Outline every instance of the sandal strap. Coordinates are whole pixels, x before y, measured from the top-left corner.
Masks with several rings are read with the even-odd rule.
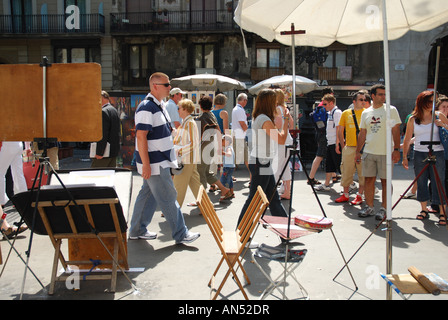
[[[420,220],[427,219],[429,216],[429,212],[424,210],[423,210],[417,215],[417,219]]]

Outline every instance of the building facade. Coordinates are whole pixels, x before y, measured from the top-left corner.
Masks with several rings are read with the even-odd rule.
[[[110,93],[122,115],[124,126],[132,128],[133,111],[148,90],[148,77],[155,71],[165,72],[172,78],[198,73],[215,73],[231,77],[246,83],[248,87],[271,76],[292,73],[291,48],[275,42],[268,42],[256,35],[241,30],[233,21],[233,12],[237,5],[237,0],[111,0],[107,1],[91,0],[0,0],[0,63],[17,64],[31,64],[40,63],[45,55],[53,63],[97,62],[101,65],[102,88]],[[323,87],[332,86],[336,93],[338,107],[345,109],[351,102],[351,95],[359,89],[369,88],[372,84],[384,81],[383,48],[381,41],[351,46],[335,43],[324,49],[296,47],[296,74],[314,79]],[[398,108],[403,119],[412,110],[415,99],[419,92],[431,87],[434,82],[435,56],[432,44],[440,38],[443,43],[440,67],[439,91],[448,95],[448,64],[447,59],[448,23],[431,31],[422,33],[410,32],[398,40],[390,41],[390,57],[391,101]],[[321,93],[317,91],[312,94],[297,99],[303,115],[302,123],[307,130],[307,117],[315,100],[319,100]],[[227,107],[230,111],[233,106],[237,92],[228,92],[229,102]],[[133,136],[127,138],[132,153]],[[304,134],[303,140],[312,139]],[[243,40],[248,48],[246,55]]]

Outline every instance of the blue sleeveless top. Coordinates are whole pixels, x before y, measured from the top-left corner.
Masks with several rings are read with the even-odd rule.
[[[219,109],[217,110],[211,110],[211,111],[215,116],[217,120],[219,127],[221,131],[221,133],[224,133],[223,123],[223,119],[220,116],[220,112],[224,110],[225,109]]]

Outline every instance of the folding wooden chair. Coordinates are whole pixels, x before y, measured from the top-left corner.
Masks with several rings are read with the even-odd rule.
[[[122,209],[116,193],[113,187],[77,187],[68,189],[75,202],[69,199],[67,192],[61,189],[49,190],[40,190],[38,202],[30,202],[30,199],[35,199],[35,191],[29,191],[15,195],[12,200],[21,215],[29,226],[35,225],[33,232],[37,234],[48,235],[55,249],[49,294],[54,294],[55,281],[65,281],[67,277],[91,280],[98,280],[111,279],[111,292],[115,292],[116,286],[118,263],[122,269],[129,269],[127,259],[126,236],[127,225],[123,215]],[[58,264],[59,260],[66,272],[70,266],[89,265],[95,267],[99,262],[103,266],[112,266],[111,273],[94,274],[84,277],[79,274],[75,275],[62,275],[57,278]],[[85,260],[66,260],[61,250],[62,239],[77,240],[82,252],[78,252],[77,258],[81,257]],[[37,205],[38,213],[34,218],[34,209]]]
[[[208,285],[213,288],[212,284],[216,275],[224,260],[229,268],[224,277],[220,285],[212,299],[215,300],[219,294],[229,275],[232,273],[233,277],[246,300],[249,299],[240,281],[234,268],[238,263],[248,284],[251,284],[248,276],[241,262],[243,252],[246,245],[253,235],[255,229],[262,215],[266,209],[269,203],[260,185],[248,208],[236,230],[228,231],[225,230],[203,186],[201,186],[199,192],[197,200],[199,208],[206,221],[221,252],[222,257],[217,267],[214,272]]]

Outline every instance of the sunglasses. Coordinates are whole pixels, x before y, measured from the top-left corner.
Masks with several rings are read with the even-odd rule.
[[[358,99],[358,101],[364,102],[368,102],[367,101],[366,99]]]
[[[162,85],[166,87],[169,87],[170,85],[170,83],[155,83],[155,85]]]

